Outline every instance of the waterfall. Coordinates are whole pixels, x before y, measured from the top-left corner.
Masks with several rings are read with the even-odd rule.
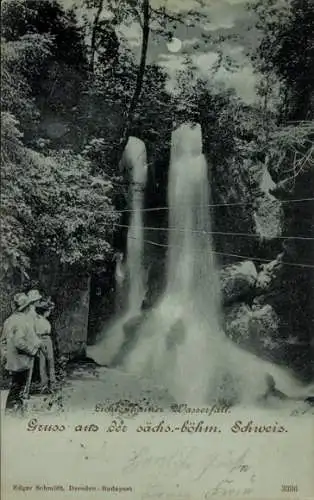
[[[217,377],[219,370],[217,363],[223,356],[220,347],[224,335],[220,325],[221,321],[220,302],[220,287],[213,249],[211,233],[210,204],[210,194],[207,163],[202,151],[202,135],[200,125],[184,124],[173,132],[168,192],[168,201],[170,209],[169,226],[169,242],[167,284],[165,295],[165,301],[170,312],[174,305],[180,312],[180,320],[183,330],[180,343],[176,345],[174,370],[171,375],[174,379],[171,384],[174,396],[182,401],[198,404],[204,404],[208,401],[210,388],[209,381]]]
[[[167,294],[180,296],[180,303],[187,306],[193,302],[193,307],[202,315],[209,316],[213,330],[218,332],[220,320],[220,289],[212,242],[210,212],[210,195],[207,163],[202,151],[202,140],[201,129],[199,125],[192,126],[184,124],[173,133],[168,192],[168,201],[170,209],[169,224],[169,245],[167,273]]]
[[[213,380],[213,388],[217,386],[215,380],[219,372],[217,361],[221,362],[223,355],[221,351],[221,341],[223,334],[220,324],[220,301],[219,286],[211,240],[211,225],[209,209],[210,199],[207,162],[202,152],[202,140],[201,129],[199,125],[184,124],[173,133],[169,178],[168,201],[170,209],[169,224],[169,244],[167,274],[167,284],[163,296],[142,326],[138,345],[125,362],[125,369],[150,375],[168,388],[170,392],[176,400],[198,404],[205,404],[209,396],[209,380]]]
[[[301,394],[301,388],[294,378],[285,370],[250,353],[245,351],[234,344],[225,336],[221,324],[221,304],[219,279],[215,261],[211,236],[210,199],[210,189],[208,175],[208,167],[202,151],[202,140],[201,129],[199,125],[184,124],[173,132],[168,192],[169,212],[169,244],[167,274],[167,284],[161,298],[144,319],[139,327],[137,344],[124,361],[123,365],[126,370],[139,375],[151,377],[155,382],[165,387],[177,402],[198,406],[219,400],[233,402],[252,403],[265,394],[273,380],[278,389],[287,394]]]
[[[129,141],[129,146],[126,150],[126,156],[132,166],[133,173],[132,186],[131,220],[127,240],[127,261],[126,266],[128,278],[128,287],[127,310],[130,316],[137,315],[140,311],[145,292],[145,284],[143,260],[143,249],[144,245],[143,226],[143,198],[147,175],[147,161],[145,145],[141,140],[132,137]]]
[[[126,264],[122,265],[121,253],[117,258],[116,270],[117,294],[122,297],[126,294],[126,301],[119,309],[111,324],[105,328],[101,336],[101,340],[94,345],[87,348],[87,356],[96,362],[101,365],[109,365],[114,359],[119,352],[124,340],[124,325],[131,318],[138,315],[140,312],[145,293],[145,276],[143,262],[143,249],[144,245],[143,230],[143,214],[142,214],[144,191],[147,177],[147,158],[145,144],[139,139],[135,137],[130,137],[124,152],[123,161],[127,168],[132,169],[130,222],[127,237],[127,257]]]

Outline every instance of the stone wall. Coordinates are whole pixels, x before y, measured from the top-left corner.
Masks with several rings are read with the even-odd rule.
[[[90,293],[90,278],[86,276],[73,276],[66,281],[64,288],[61,288],[56,299],[57,304],[55,318],[53,325],[58,343],[60,353],[71,355],[78,353],[87,344]]]

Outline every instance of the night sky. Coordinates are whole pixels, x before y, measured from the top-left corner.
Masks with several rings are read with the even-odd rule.
[[[185,13],[184,22],[178,25],[176,29],[170,23],[169,30],[175,40],[169,43],[169,39],[155,34],[153,29],[151,34],[148,53],[148,61],[157,63],[162,66],[169,76],[167,88],[171,92],[175,92],[177,88],[177,72],[184,69],[187,54],[195,67],[195,77],[200,76],[207,81],[210,87],[219,87],[223,86],[235,89],[240,98],[249,103],[255,101],[255,90],[256,78],[247,53],[257,45],[258,33],[254,25],[254,15],[248,9],[248,0],[205,0],[201,2],[197,0],[151,0],[152,6],[166,5],[169,12],[175,14],[176,12]],[[136,22],[130,22],[119,26],[119,33],[127,42],[134,52],[135,56],[138,57],[141,43],[141,28]],[[213,72],[213,66],[217,60],[217,50],[221,51],[236,64],[230,71],[224,63],[218,71]],[[193,19],[189,14],[192,9],[202,14],[201,22],[191,26]],[[79,8],[82,4],[82,0],[63,0],[62,4],[66,6],[75,5]],[[232,36],[231,39],[218,44],[214,41],[221,36]],[[109,17],[107,11],[103,15]]]

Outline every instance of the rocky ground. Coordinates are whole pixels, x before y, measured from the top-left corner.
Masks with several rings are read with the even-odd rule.
[[[168,412],[170,405],[175,402],[167,390],[147,379],[116,369],[101,367],[91,363],[76,363],[69,368],[68,375],[62,387],[53,394],[42,395],[33,393],[25,405],[25,414],[48,415],[46,414],[57,415],[64,413],[81,412],[94,412],[98,405],[107,405],[111,403],[121,403],[127,406],[136,403],[142,407],[159,407]],[[293,401],[285,400],[275,397],[270,397],[262,406],[281,409],[290,408],[295,404]],[[309,410],[309,404],[298,401],[298,406],[314,413],[314,408]],[[8,391],[2,391],[2,407],[4,407]]]
[[[33,394],[26,403],[27,412],[40,414],[48,411],[52,414],[57,414],[61,412],[76,411],[93,411],[96,405],[108,402],[117,402],[122,401],[139,402],[143,403],[148,402],[154,405],[161,405],[161,407],[166,409],[174,401],[166,390],[154,384],[149,380],[132,375],[116,369],[110,369],[87,363],[81,364],[78,363],[71,366],[63,386],[54,394],[47,395]],[[3,400],[5,399],[7,391],[3,391]]]

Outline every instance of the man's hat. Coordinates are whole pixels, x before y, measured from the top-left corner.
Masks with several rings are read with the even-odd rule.
[[[30,297],[24,293],[18,293],[13,297],[13,301],[17,311],[21,312],[31,304],[35,301]]]
[[[28,292],[27,297],[29,298],[30,302],[29,302],[30,304],[33,303],[40,301],[42,298],[42,296],[38,290],[33,289]]]

